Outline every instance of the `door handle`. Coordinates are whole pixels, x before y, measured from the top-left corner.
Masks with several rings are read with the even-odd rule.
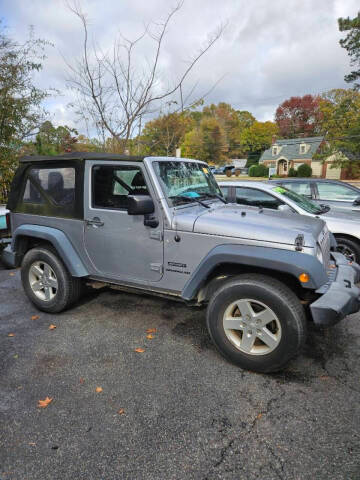
[[[95,217],[92,219],[85,219],[86,225],[90,225],[98,227],[100,227],[104,225],[104,222],[101,221],[99,217]]]

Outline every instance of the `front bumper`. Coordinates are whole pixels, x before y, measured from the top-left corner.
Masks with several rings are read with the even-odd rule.
[[[310,305],[311,312],[314,323],[321,326],[332,326],[348,315],[360,311],[360,290],[356,285],[360,279],[360,266],[355,263],[351,264],[341,253],[331,252],[331,255],[334,261],[329,273],[329,281],[315,292],[321,295],[317,300]]]

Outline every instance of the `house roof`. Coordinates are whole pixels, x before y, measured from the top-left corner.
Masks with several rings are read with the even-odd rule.
[[[266,160],[271,160],[275,161],[279,159],[284,157],[289,160],[298,159],[311,159],[318,149],[324,138],[325,137],[319,136],[317,137],[313,137],[290,139],[286,139],[278,140],[268,149],[264,151],[261,157],[259,162],[261,163]],[[300,153],[300,145],[306,144],[309,147],[305,153]],[[275,155],[272,154],[274,145],[281,147],[279,152]]]

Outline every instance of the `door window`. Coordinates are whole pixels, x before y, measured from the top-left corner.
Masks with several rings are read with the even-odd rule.
[[[283,186],[297,193],[308,197],[311,198],[311,191],[310,182],[284,182]]]
[[[135,166],[119,166],[99,165],[92,168],[92,206],[95,208],[105,208],[126,210],[128,207],[128,195],[149,195],[145,180],[140,168]]]
[[[339,184],[334,184],[326,182],[320,182],[317,184],[319,196],[319,200],[338,201],[344,201],[353,202],[359,195],[358,193],[347,186]]]
[[[236,203],[243,205],[255,206],[260,207],[273,209],[277,209],[279,205],[283,205],[282,201],[268,193],[254,188],[240,187],[236,187]]]

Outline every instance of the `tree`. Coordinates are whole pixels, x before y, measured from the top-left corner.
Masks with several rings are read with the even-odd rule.
[[[227,158],[228,146],[226,135],[226,133],[220,122],[216,118],[208,116],[204,116],[199,125],[185,135],[185,139],[182,148],[183,156],[194,158],[217,164],[221,164],[225,162]]]
[[[75,129],[64,126],[54,127],[50,121],[45,121],[41,126],[37,135],[35,145],[37,154],[42,155],[56,155],[73,151],[76,143],[78,139],[77,138],[78,133]]]
[[[36,132],[46,117],[46,113],[42,107],[42,102],[48,97],[50,93],[35,86],[33,82],[33,74],[41,70],[44,57],[44,49],[47,44],[44,40],[34,38],[34,31],[30,28],[28,40],[21,45],[8,36],[4,26],[0,22],[0,173],[1,177],[0,202],[5,202],[11,179],[17,166],[16,157],[20,152],[24,142]]]
[[[257,154],[259,155],[260,153],[270,147],[273,137],[278,134],[278,126],[274,123],[269,121],[263,122],[255,121],[251,126],[243,130],[240,139],[242,144],[245,151],[252,155]]]
[[[311,177],[312,173],[312,169],[311,166],[305,163],[298,167],[296,174],[297,177]]]
[[[129,140],[134,134],[145,115],[158,110],[161,102],[173,103],[176,96],[178,103],[178,108],[181,112],[188,106],[194,103],[191,99],[191,89],[189,94],[185,95],[184,90],[184,83],[195,66],[221,36],[223,28],[219,27],[187,64],[178,78],[173,84],[168,84],[164,81],[159,81],[164,41],[169,25],[182,6],[181,0],[171,9],[164,21],[160,21],[146,27],[143,33],[134,40],[130,40],[121,35],[114,40],[113,47],[110,52],[104,52],[95,46],[91,49],[89,45],[88,20],[86,16],[75,1],[69,9],[78,17],[82,25],[84,37],[82,58],[76,63],[69,66],[71,73],[70,84],[77,93],[78,97],[76,107],[79,114],[86,122],[90,122],[100,130],[105,132],[121,144],[125,152]],[[137,48],[146,37],[154,43],[154,52],[136,63]]]
[[[300,136],[307,137],[316,135],[320,132],[321,126],[321,113],[319,109],[319,105],[320,97],[308,94],[301,97],[292,97],[289,99],[284,101],[277,109],[275,115],[275,121],[279,128],[280,135],[285,138],[296,138]]]
[[[162,115],[146,124],[139,139],[135,139],[135,144],[138,140],[140,146],[139,151],[148,154],[155,155],[174,156],[176,152],[176,148],[180,147],[185,138],[185,134],[190,131],[194,124],[194,121],[191,117],[188,112],[174,112],[166,115]]]
[[[338,18],[339,31],[347,31],[349,32],[344,39],[339,40],[340,45],[347,50],[348,54],[350,57],[350,65],[356,68],[349,74],[344,77],[345,81],[349,83],[355,82],[356,80],[360,79],[360,11],[356,18],[350,19],[349,17],[345,18]],[[358,90],[360,89],[360,83],[355,83],[354,88]]]
[[[352,89],[333,89],[323,94],[320,103],[320,108],[322,116],[322,132],[325,136],[326,141],[321,147],[321,151],[315,156],[320,159],[325,159],[331,155],[335,155],[334,167],[344,167],[348,169],[348,174],[354,177],[358,177],[360,173],[360,92]]]

